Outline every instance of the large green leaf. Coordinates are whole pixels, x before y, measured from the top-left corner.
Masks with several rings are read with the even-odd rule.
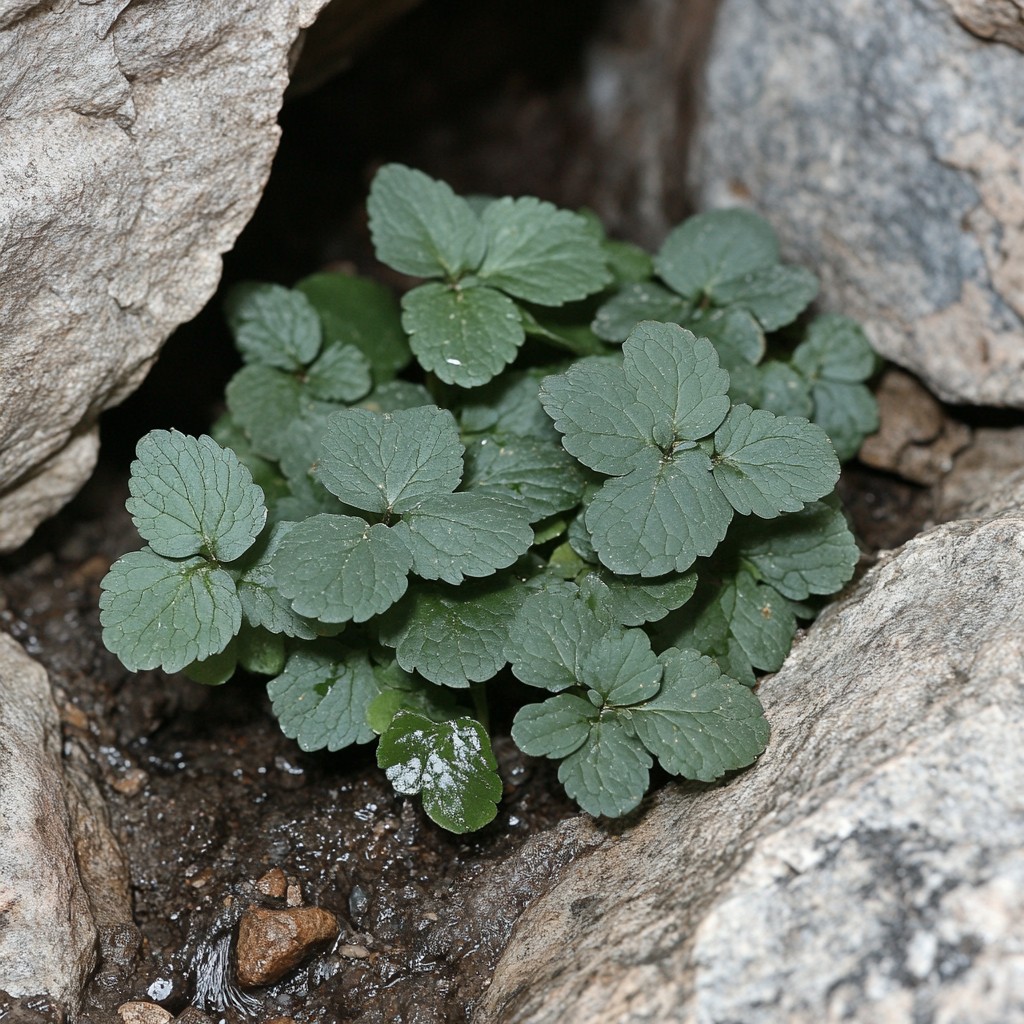
[[[152,430],[137,443],[137,458],[132,464],[129,485],[131,496],[125,505],[141,535],[157,554],[177,558],[203,553],[219,561],[231,561],[243,555],[263,528],[267,515],[262,489],[253,483],[251,473],[231,450],[223,449],[209,436],[191,437],[177,431]]]

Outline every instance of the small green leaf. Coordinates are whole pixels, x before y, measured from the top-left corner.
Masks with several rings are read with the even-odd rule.
[[[812,382],[821,379],[852,384],[860,383],[871,377],[877,366],[877,358],[862,328],[855,321],[839,315],[827,314],[818,317],[809,325],[805,339],[794,351],[792,359],[794,367]]]
[[[226,303],[228,320],[238,348],[246,362],[275,367],[288,371],[297,370],[313,361],[320,349],[322,342],[321,323],[316,311],[306,297],[300,292],[274,284],[259,284],[250,282],[237,286],[230,292]]]
[[[219,561],[231,561],[241,556],[251,545],[265,524],[267,514],[262,489],[253,483],[251,474],[231,450],[223,449],[209,436],[194,438],[175,431],[152,430],[137,443],[137,460],[132,463],[129,484],[131,496],[125,504],[139,532],[157,554],[178,558],[203,553]]]
[[[563,760],[559,768],[558,776],[569,796],[577,801],[582,809],[595,816],[604,815],[616,817],[626,814],[639,804],[647,790],[652,759],[640,743],[628,733],[625,724],[619,716],[600,717],[591,728],[586,742]]]
[[[715,346],[721,365],[731,373],[736,368],[746,367],[759,363],[765,354],[766,342],[762,328],[750,313],[740,308],[719,309],[710,308],[697,311],[682,320],[682,324],[696,336],[706,338]]]
[[[811,397],[814,405],[813,420],[825,431],[832,443],[840,461],[845,461],[855,456],[866,437],[879,429],[879,418],[877,402],[868,388],[864,385],[822,379],[812,384]]]
[[[486,286],[460,287],[430,282],[407,292],[402,300],[403,326],[410,337],[410,345],[421,366],[444,382],[468,388],[486,383],[513,361],[526,336],[516,304],[500,292]]]
[[[778,259],[778,244],[771,226],[757,215],[743,209],[724,209],[698,215],[687,220],[669,234],[654,261],[656,271],[669,286],[681,295],[694,301],[705,295],[716,297],[719,285],[776,263]]]
[[[238,652],[238,661],[247,672],[269,676],[276,676],[284,669],[286,654],[285,642],[282,636],[260,628],[254,628],[243,621],[241,629],[235,640]]]
[[[558,434],[540,402],[539,391],[541,381],[547,374],[542,368],[522,371],[511,371],[473,391],[470,400],[463,404],[461,414],[462,429],[469,433],[490,432],[501,437],[528,437],[560,443]]]
[[[327,347],[308,369],[305,380],[309,395],[316,400],[350,403],[362,398],[370,391],[372,384],[370,363],[360,350],[353,345],[338,344]]]
[[[532,308],[519,304],[519,310],[524,330],[528,336],[542,339],[579,356],[605,354],[607,348],[589,326],[590,314],[587,304],[571,303],[555,309]],[[587,306],[585,310],[578,309],[582,305]]]
[[[433,398],[423,385],[402,380],[390,380],[376,387],[372,393],[359,403],[361,407],[373,412],[386,413],[435,404]]]
[[[581,657],[580,668],[585,685],[600,695],[608,705],[624,706],[648,699],[658,692],[662,674],[662,666],[652,651],[648,636],[640,629],[612,630],[599,637],[596,643]]]
[[[715,436],[715,455],[714,478],[736,511],[743,515],[752,513],[764,518],[773,518],[783,512],[794,512],[831,491],[839,477],[839,463],[823,429],[800,418],[776,417],[769,412],[741,405],[733,408]]]
[[[638,626],[664,618],[669,612],[685,604],[695,592],[698,577],[693,573],[671,574],[663,578],[650,580],[634,577],[620,577],[604,569],[592,569],[588,568],[586,576],[579,581],[582,590],[585,594],[589,588],[596,593],[599,600],[607,606],[614,621],[625,626]]]
[[[841,509],[835,503],[813,502],[798,512],[770,521],[744,520],[736,542],[741,557],[753,565],[764,581],[789,600],[804,601],[812,594],[833,594],[852,578],[859,556],[858,548]]]
[[[382,643],[394,648],[399,665],[408,672],[416,671],[431,682],[460,689],[493,678],[506,663],[506,650],[510,625],[526,594],[525,589],[512,578],[454,587],[436,584],[416,586],[382,617],[379,636]]]
[[[719,284],[714,293],[715,305],[736,306],[746,310],[755,317],[766,331],[774,331],[792,322],[807,307],[817,294],[819,286],[818,279],[805,268],[776,264],[769,267],[763,267]]]
[[[758,407],[763,408],[777,416],[794,416],[810,419],[813,411],[813,403],[808,382],[789,365],[779,361],[769,360],[759,368],[760,384]]]
[[[663,686],[657,697],[630,709],[631,721],[641,742],[657,757],[663,768],[672,774],[704,782],[714,781],[728,771],[747,766],[764,750],[769,734],[769,727],[758,699],[749,689],[721,674],[712,661],[693,650],[670,649],[659,657],[665,669]]]
[[[640,322],[649,320],[665,323],[682,323],[691,315],[692,303],[652,281],[642,281],[623,288],[597,310],[591,327],[598,337],[610,342],[623,342]]]
[[[320,642],[293,652],[288,658],[284,671],[266,685],[274,712],[285,735],[298,741],[301,750],[310,751],[326,748],[332,751],[340,750],[352,744],[369,742],[376,735],[367,723],[367,708],[380,691],[374,671],[365,655],[327,641]]]
[[[459,696],[447,687],[439,686],[402,670],[395,661],[388,664],[376,666],[374,670],[381,692],[371,701],[367,711],[367,724],[379,735],[388,730],[395,715],[402,710],[415,712],[435,721],[442,721],[457,717],[466,710],[459,702]]]
[[[577,462],[557,443],[514,436],[502,442],[493,437],[483,437],[468,446],[466,453],[466,470],[463,485],[471,493],[505,498],[514,497],[522,501],[529,510],[531,521],[539,520],[573,508],[579,503],[586,483]]]
[[[729,630],[749,659],[753,667],[765,671],[778,671],[789,652],[796,629],[795,616],[787,601],[771,587],[758,583],[750,573],[743,571],[737,573],[732,583],[734,594]]]
[[[272,561],[273,577],[280,592],[291,601],[293,610],[299,615],[332,623],[350,621],[363,622],[387,609],[405,593],[413,558],[406,546],[393,530],[381,524],[371,526],[359,518],[341,515],[320,514],[295,525],[283,539]]]
[[[356,346],[370,362],[375,382],[379,384],[392,378],[410,362],[411,354],[401,320],[398,304],[390,289],[372,279],[331,272],[313,274],[297,283],[296,289],[308,298],[320,316],[326,347],[337,344]]]
[[[623,286],[648,280],[654,274],[652,257],[637,245],[622,241],[603,239],[602,244],[615,285]]]
[[[646,449],[636,458],[633,472],[607,481],[591,502],[584,519],[600,561],[616,573],[654,577],[687,570],[698,557],[711,554],[725,536],[734,512],[713,476],[711,460],[699,449],[680,450],[665,460],[656,449]]]
[[[516,499],[464,492],[425,498],[403,514],[402,537],[412,555],[414,573],[427,580],[440,579],[453,584],[461,583],[464,576],[484,577],[512,564],[531,547],[534,536],[527,507]]]
[[[540,703],[526,705],[517,712],[512,727],[512,738],[521,751],[531,756],[544,756],[552,758],[564,758],[587,742],[591,728],[598,718],[601,711],[586,699],[570,694],[559,694]]]
[[[211,686],[220,686],[229,681],[234,675],[237,669],[239,660],[238,651],[238,637],[233,637],[224,650],[207,658],[193,662],[182,669],[182,673],[189,679],[202,685]]]
[[[487,734],[479,722],[467,717],[438,722],[412,712],[399,710],[388,730],[381,737],[377,754],[378,765],[383,769],[397,792],[407,794],[422,793],[424,809],[431,819],[450,831],[460,834],[480,828],[494,818],[503,788]]]
[[[137,671],[161,667],[168,673],[177,672],[193,662],[205,659],[224,650],[241,626],[241,609],[234,582],[228,573],[198,556],[174,562],[145,548],[125,555],[113,564],[101,583],[100,609],[104,643],[130,671]]]
[[[258,558],[247,567],[238,579],[237,590],[245,618],[252,626],[260,627],[272,633],[310,640],[315,638],[317,634],[311,623],[295,613],[287,600],[274,585],[275,570],[272,563],[283,538],[293,527],[293,523],[278,523],[272,530]]]
[[[547,306],[559,306],[566,302],[581,299],[603,288],[611,279],[603,249],[599,240],[592,235],[582,217],[532,197],[505,198],[489,203],[480,218],[487,238],[487,251],[478,275],[489,284],[523,300]]]
[[[449,412],[429,406],[389,413],[378,413],[356,408],[336,412],[329,418],[319,464],[319,478],[330,491],[354,507],[378,514],[403,513],[428,496],[448,494],[459,484],[463,469],[463,452],[454,418]]]
[[[371,233],[378,259],[395,269],[412,276],[457,278],[466,271],[475,270],[484,258],[486,240],[480,221],[465,199],[457,196],[447,184],[433,179],[421,172],[399,164],[387,164],[378,171],[372,184],[367,206]]]

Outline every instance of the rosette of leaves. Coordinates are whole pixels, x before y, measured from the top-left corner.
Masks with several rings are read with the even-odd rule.
[[[733,399],[783,415],[805,416],[825,428],[842,462],[854,456],[866,436],[878,429],[877,405],[865,383],[877,370],[877,360],[861,328],[848,318],[831,315],[817,317],[804,327],[794,324],[817,294],[818,281],[809,270],[780,263],[777,239],[770,225],[756,214],[739,208],[698,214],[671,231],[652,263],[659,280],[634,281],[620,289],[597,310],[592,327],[597,336],[609,342],[623,342],[638,323],[645,320],[677,323],[710,340],[732,376],[730,391]]]

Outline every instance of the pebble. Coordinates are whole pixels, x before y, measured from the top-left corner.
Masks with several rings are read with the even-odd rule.
[[[166,1024],[173,1019],[173,1015],[168,1011],[159,1005],[143,1001],[131,1001],[121,1004],[118,1008],[118,1014],[124,1024]]]
[[[339,926],[335,915],[321,908],[310,907],[276,910],[251,907],[243,914],[238,927],[237,952],[237,976],[239,984],[244,988],[273,984],[323,945],[333,940],[338,934]]]
[[[257,880],[256,887],[259,892],[266,896],[281,899],[287,895],[288,883],[284,871],[279,867],[274,867],[268,871]]]

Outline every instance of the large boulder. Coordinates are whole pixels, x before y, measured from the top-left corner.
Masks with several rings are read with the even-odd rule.
[[[828,609],[778,673],[762,684],[760,693],[774,732],[759,764],[720,786],[672,786],[654,797],[638,818],[567,868],[553,888],[522,915],[473,1020],[477,1023],[735,1021],[753,1024],[923,1020],[988,1024],[1024,1019],[1024,959],[1019,932],[1024,910],[1024,687],[1024,484],[1018,476],[1013,509],[944,524],[885,557],[846,598]]]
[[[972,33],[1023,44],[1020,1],[924,0],[912,3],[781,0],[723,0],[705,78],[703,115],[689,175],[701,207],[750,204],[768,216],[779,232],[788,256],[817,270],[823,278],[823,306],[863,319],[882,354],[916,373],[937,396],[952,402],[1024,407],[1024,123],[1019,116],[1024,85],[1024,53]]]
[[[62,0],[45,4],[0,0],[0,266],[0,551],[16,547],[83,484],[96,460],[96,416],[137,388],[170,331],[199,312],[219,283],[222,253],[231,247],[261,195],[279,139],[277,118],[296,40],[327,0],[172,0],[162,3]]]

